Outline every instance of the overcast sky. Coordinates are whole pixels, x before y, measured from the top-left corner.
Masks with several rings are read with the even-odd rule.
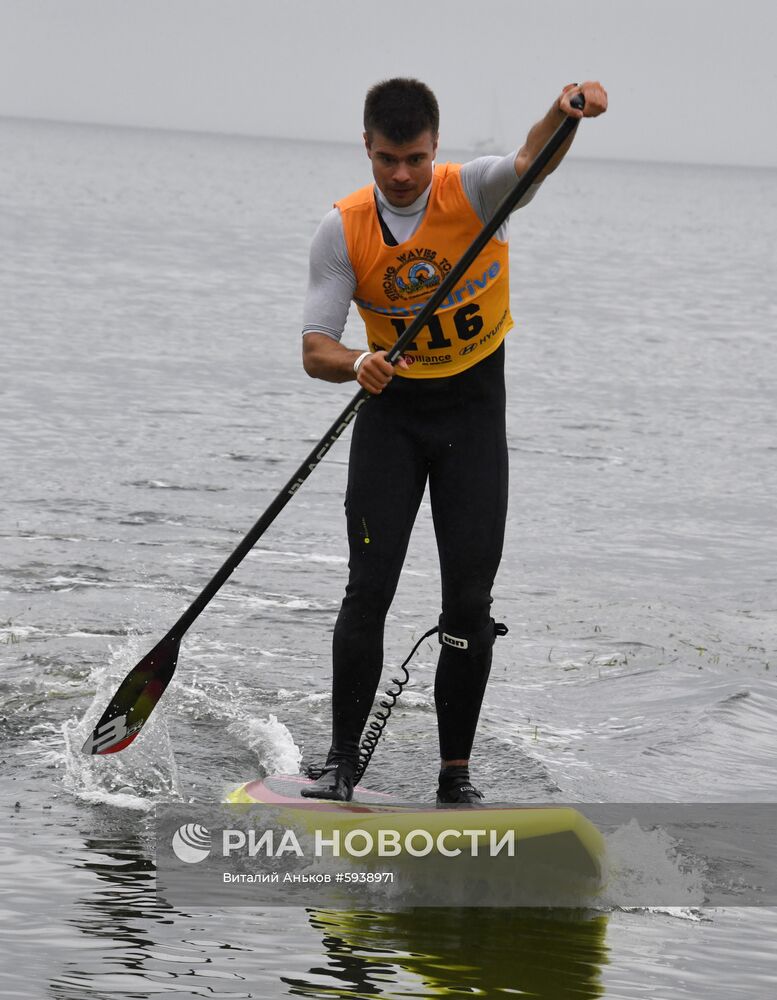
[[[606,117],[580,133],[575,148],[577,155],[776,166],[777,1],[743,0],[725,4],[704,0],[451,0],[445,2],[354,0],[0,0],[0,115],[231,132],[276,136],[359,141],[363,93],[372,82],[393,75],[417,75],[435,88],[442,108],[441,133],[446,146],[467,148],[492,136],[506,149],[520,144],[529,126],[542,115],[565,83],[599,78],[610,93],[611,109]]]

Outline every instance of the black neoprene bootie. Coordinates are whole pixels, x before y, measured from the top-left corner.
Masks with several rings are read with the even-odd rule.
[[[468,766],[460,765],[450,765],[442,768],[438,779],[437,806],[447,805],[474,806],[481,804],[483,797],[482,793],[473,786],[470,779]]]
[[[351,801],[355,782],[356,765],[352,760],[332,757],[331,753],[320,775],[312,784],[301,789],[300,794],[304,797],[340,801]]]

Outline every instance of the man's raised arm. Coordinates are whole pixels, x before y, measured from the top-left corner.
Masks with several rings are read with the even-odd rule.
[[[516,174],[521,177],[566,116],[579,119],[583,117],[595,117],[605,112],[607,108],[607,93],[598,81],[588,81],[580,85],[574,84],[567,85],[545,116],[530,129],[525,142],[517,154],[515,161]],[[570,147],[574,138],[575,129],[537,178],[538,182],[546,177],[556,169]],[[583,93],[586,105],[582,111],[572,107],[570,101],[577,93]]]

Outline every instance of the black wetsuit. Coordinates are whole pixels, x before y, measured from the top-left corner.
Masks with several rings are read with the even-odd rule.
[[[412,379],[396,375],[382,394],[369,400],[358,412],[352,436],[346,506],[350,559],[350,578],[334,632],[333,741],[330,759],[355,758],[362,731],[372,706],[382,669],[384,621],[396,589],[416,515],[428,480],[441,569],[442,591],[441,632],[455,637],[452,646],[443,641],[434,685],[442,759],[469,759],[491,662],[494,628],[490,613],[492,587],[502,553],[508,490],[508,469],[505,424],[504,344],[473,368],[449,377]]]

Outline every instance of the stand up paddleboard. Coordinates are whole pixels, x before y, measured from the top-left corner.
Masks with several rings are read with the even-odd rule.
[[[376,835],[382,828],[396,831],[403,837],[415,831],[427,831],[435,841],[434,859],[451,864],[445,848],[456,844],[457,833],[471,838],[473,827],[483,832],[481,858],[486,854],[491,837],[513,839],[522,870],[543,870],[570,884],[577,883],[595,887],[601,883],[604,839],[594,825],[572,806],[493,805],[433,808],[422,805],[402,803],[390,795],[370,790],[358,784],[351,803],[303,798],[299,792],[312,781],[302,776],[273,775],[245,783],[227,795],[226,802],[281,807],[283,815],[289,822],[309,831],[315,827],[328,833],[336,829],[344,836],[351,829],[367,830]]]

